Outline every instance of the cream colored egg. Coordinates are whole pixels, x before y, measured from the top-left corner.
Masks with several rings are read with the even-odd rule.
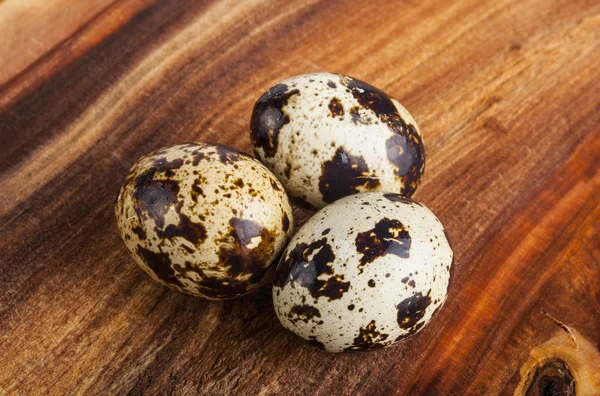
[[[424,205],[393,193],[367,192],[345,197],[317,212],[294,236],[284,252],[276,269],[273,293],[275,311],[283,326],[307,340],[331,352],[371,349],[388,346],[417,332],[429,323],[446,299],[453,263],[453,253],[442,224]]]
[[[224,299],[242,295],[252,290],[260,283],[268,268],[283,250],[293,228],[292,210],[281,184],[260,162],[245,154],[220,145],[192,143],[160,149],[143,157],[134,165],[121,189],[115,208],[118,228],[126,246],[137,264],[155,280],[177,291],[210,299]]]
[[[362,81],[341,74],[316,73],[297,76],[286,80],[270,88],[255,104],[251,121],[251,139],[256,156],[278,177],[291,197],[304,206],[320,208],[342,197],[364,191],[389,191],[411,197],[416,190],[425,168],[425,152],[419,128],[411,115],[399,102],[380,90]]]

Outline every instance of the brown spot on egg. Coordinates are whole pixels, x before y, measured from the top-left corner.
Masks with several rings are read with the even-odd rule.
[[[353,106],[350,110],[349,112],[351,117],[352,122],[357,125],[360,124],[365,125],[369,125],[371,121],[361,115],[359,106]]]
[[[359,156],[354,156],[347,152],[341,147],[339,147],[331,160],[327,161],[322,164],[322,173],[319,180],[319,189],[323,197],[323,201],[330,203],[340,198],[360,192],[359,186],[366,190],[374,190],[381,184],[377,178],[370,175],[369,169],[363,157]]]
[[[289,230],[290,222],[288,215],[284,211],[282,218],[282,227],[284,232],[286,232]]]
[[[331,88],[335,89],[337,86],[334,81],[329,80],[327,83],[327,85]]]
[[[417,202],[403,196],[399,194],[391,193],[386,193],[382,195],[387,199],[393,202],[397,202],[407,204],[413,204],[413,203],[417,204]]]
[[[409,337],[417,332],[423,327],[425,323],[424,322],[420,322],[415,326],[409,329],[408,332],[400,335],[395,339],[395,341],[399,341],[405,338]]]
[[[207,236],[206,229],[203,224],[192,222],[188,216],[182,213],[178,213],[179,217],[179,224],[169,224],[164,230],[157,227],[156,226],[155,231],[158,237],[164,239],[172,239],[176,237],[181,237],[186,239],[194,244],[199,244],[205,241]]]
[[[181,245],[182,248],[189,254],[193,254],[195,253],[195,249],[193,249],[186,245]]]
[[[201,152],[197,150],[196,150],[191,153],[193,158],[192,163],[193,166],[197,166],[200,162],[201,161],[206,158],[206,156],[204,152]]]
[[[316,317],[321,318],[320,311],[316,308],[312,306],[308,305],[294,305],[288,315],[288,316],[293,323],[300,321],[307,323]]]
[[[194,202],[198,202],[198,196],[204,196],[204,192],[203,192],[202,188],[195,184],[192,184],[191,187],[191,195],[192,199]]]
[[[282,257],[277,267],[274,284],[281,288],[288,284],[306,288],[314,298],[327,297],[330,301],[340,298],[350,288],[350,282],[344,282],[342,275],[335,275],[331,263],[333,263],[335,256],[331,247],[327,242],[327,238],[323,238],[309,244],[303,243],[296,245],[292,251]],[[323,275],[331,275],[325,280],[321,279]]]
[[[418,323],[425,315],[427,309],[431,303],[431,299],[428,292],[424,297],[420,291],[411,297],[404,300],[399,304],[397,306],[398,313],[397,314],[397,321],[400,328],[407,329],[415,328]]]
[[[277,191],[281,191],[281,189],[278,183],[273,179],[272,180],[271,178],[270,183],[273,189]]]
[[[335,97],[330,100],[330,101],[328,106],[332,116],[334,118],[338,116],[343,118],[344,113],[344,109],[342,104],[340,100]]]
[[[251,220],[244,219],[232,218],[230,221],[230,231],[228,235],[220,240],[221,245],[218,251],[218,255],[221,264],[225,267],[230,278],[228,282],[234,281],[243,286],[248,286],[256,283],[263,277],[269,263],[269,258],[272,257],[274,249],[275,235],[272,231]],[[231,293],[231,287],[227,286],[224,291]],[[242,294],[248,290],[238,290],[238,294]],[[220,290],[216,287],[214,290]]]
[[[154,161],[154,168],[159,172],[164,172],[166,177],[173,177],[175,173],[173,171],[182,167],[184,163],[183,159],[179,158],[169,161],[165,158],[161,158]]]
[[[161,280],[167,284],[179,288],[183,288],[183,285],[176,276],[174,270],[171,265],[171,260],[168,254],[152,251],[141,246],[138,246],[136,250],[137,255],[144,261],[150,270]]]
[[[362,267],[373,262],[376,258],[381,257],[387,254],[392,254],[402,258],[408,258],[411,245],[411,239],[407,230],[399,220],[385,218],[376,223],[374,228],[357,234],[355,241],[355,245],[358,252],[363,254],[360,260],[359,269],[359,273],[362,273]]]
[[[354,97],[364,108],[372,110],[381,121],[388,123],[397,118],[401,118],[395,106],[390,97],[386,93],[371,85],[360,80],[344,76],[340,79],[343,85],[350,89],[351,92]]]
[[[256,154],[258,155],[256,148],[259,147],[263,149],[266,158],[270,158],[274,157],[277,151],[279,133],[281,128],[290,122],[289,116],[282,110],[288,103],[289,99],[295,95],[300,95],[300,91],[296,89],[288,91],[288,86],[284,84],[277,84],[259,98],[254,107],[251,118],[251,140]]]
[[[132,231],[137,235],[140,240],[145,240],[147,236],[145,230],[140,226],[136,226],[132,228]]]
[[[154,176],[156,172],[156,168],[150,168],[135,179],[135,184],[134,197],[137,202],[136,212],[139,216],[146,215],[152,219],[159,228],[163,228],[165,221],[164,217],[169,209],[177,203],[177,195],[179,191],[179,186],[177,182],[169,180],[154,180]]]
[[[352,346],[345,348],[346,351],[358,349],[372,349],[381,348],[386,345],[385,341],[389,338],[388,334],[384,334],[377,330],[376,321],[372,320],[368,325],[360,328],[358,336],[354,338]]]
[[[393,173],[403,181],[402,194],[408,197],[412,196],[416,190],[420,181],[425,165],[425,159],[424,148],[422,140],[412,125],[408,127],[409,133],[398,133],[391,136],[386,142],[386,147],[388,160],[396,167]]]
[[[220,162],[224,164],[232,164],[239,161],[240,157],[245,157],[252,158],[247,155],[243,153],[234,150],[228,147],[217,144],[214,144],[215,149],[219,156]]]
[[[425,155],[423,142],[414,125],[407,123],[401,116],[389,95],[375,87],[360,80],[342,76],[341,81],[349,90],[362,107],[371,110],[381,122],[386,124],[393,134],[386,142],[387,156],[389,161],[397,168],[394,172],[403,182],[402,193],[409,197],[413,195],[418,185],[425,166]],[[354,122],[358,123],[361,119],[359,109],[351,109],[350,113]]]

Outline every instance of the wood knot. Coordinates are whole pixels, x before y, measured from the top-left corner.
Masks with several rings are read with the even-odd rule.
[[[567,396],[576,395],[574,377],[564,361],[560,359],[556,358],[546,362],[542,365],[538,366],[531,372],[527,382],[525,395],[530,396],[563,395]]]

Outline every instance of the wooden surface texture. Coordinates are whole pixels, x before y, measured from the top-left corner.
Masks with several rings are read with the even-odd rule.
[[[0,9],[0,394],[183,394],[382,395],[386,394],[487,395],[568,390],[572,379],[578,395],[600,394],[600,5],[597,0],[365,1],[3,0]],[[417,195],[443,222],[455,249],[456,263],[448,301],[430,325],[398,346],[374,352],[336,355],[318,351],[282,328],[274,315],[268,286],[242,299],[216,303],[177,294],[151,281],[131,260],[116,230],[113,206],[120,183],[138,157],[161,146],[188,141],[216,141],[249,152],[249,118],[254,101],[271,85],[286,77],[312,71],[337,71],[367,81],[396,97],[413,113],[423,132],[427,153],[427,170]]]

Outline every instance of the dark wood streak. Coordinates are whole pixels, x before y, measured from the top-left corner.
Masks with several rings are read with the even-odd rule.
[[[595,2],[580,0],[473,2],[316,2],[278,1],[255,3],[163,0],[115,28],[57,68],[54,75],[30,73],[37,87],[0,110],[0,353],[0,387],[8,393],[171,394],[468,394],[512,394],[520,379],[519,370],[531,351],[552,337],[557,327],[540,312],[541,308],[591,340],[600,340],[598,297],[600,282],[598,252],[600,137],[598,22]],[[416,195],[441,219],[451,238],[457,261],[447,302],[427,327],[393,347],[363,354],[332,355],[311,347],[281,327],[273,310],[268,286],[237,300],[216,303],[182,295],[155,284],[132,263],[114,227],[113,200],[129,168],[141,155],[174,142],[218,141],[249,152],[247,126],[253,104],[265,88],[292,75],[330,69],[362,77],[405,103],[422,128],[428,155],[428,171]],[[53,21],[23,21],[13,27],[21,29]],[[493,118],[503,130],[485,124]],[[78,32],[74,43],[88,40]]]

